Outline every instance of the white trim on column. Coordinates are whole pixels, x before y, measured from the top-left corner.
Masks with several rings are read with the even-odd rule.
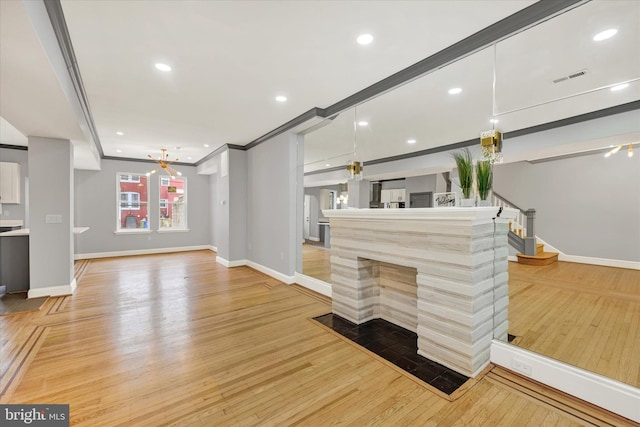
[[[600,375],[500,341],[493,340],[491,344],[491,362],[523,375],[561,391],[640,423],[640,389]]]
[[[72,282],[68,285],[55,286],[40,288],[33,288],[29,289],[28,294],[28,299],[48,296],[53,297],[69,295],[73,294],[77,286],[75,277]]]
[[[246,259],[230,261],[217,255],[216,256],[216,262],[228,268],[243,266],[246,266],[248,261]]]
[[[332,298],[332,291],[331,284],[321,280],[296,272],[294,278],[295,276],[295,283],[326,296]]]
[[[270,268],[249,260],[250,261],[246,261],[246,265],[254,269],[270,276],[287,284],[291,284],[295,283],[295,276],[288,276],[284,274]]]

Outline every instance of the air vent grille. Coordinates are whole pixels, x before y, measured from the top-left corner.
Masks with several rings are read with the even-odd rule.
[[[583,76],[587,74],[587,69],[577,71],[566,76],[564,76],[554,79],[553,82],[555,84],[565,81]]]

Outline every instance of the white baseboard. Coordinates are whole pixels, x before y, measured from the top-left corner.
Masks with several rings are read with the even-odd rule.
[[[217,247],[212,245],[209,245],[208,248],[210,250],[217,253]]]
[[[640,412],[638,405],[640,401],[640,389],[541,355],[494,339],[491,345],[491,362],[529,377],[532,379],[632,420],[640,423]],[[516,363],[521,369],[516,369]]]
[[[295,283],[295,276],[288,276],[284,274],[270,268],[249,260],[246,265],[254,269],[270,276],[276,279],[281,281],[286,284],[291,284]]]
[[[331,298],[332,296],[332,291],[331,284],[321,280],[296,272],[295,275],[295,283],[296,283],[311,290]]]
[[[247,266],[247,261],[246,259],[230,261],[226,259],[219,256],[216,256],[216,262],[228,268],[243,266]]]
[[[517,256],[511,255],[509,255],[507,259],[509,260],[507,261],[518,262]]]
[[[68,285],[53,286],[49,287],[37,288],[29,288],[27,299],[35,298],[48,296],[53,297],[69,295],[73,294],[77,286],[75,277],[72,282]]]
[[[175,247],[167,248],[159,248],[135,250],[116,251],[108,252],[77,254],[74,255],[74,260],[116,257],[127,256],[144,255],[155,254],[179,252],[211,249],[209,245],[200,245],[198,246]]]
[[[590,257],[572,255],[568,255],[563,253],[559,253],[558,260],[561,261],[589,264],[621,268],[629,269],[640,270],[640,262],[629,261]]]
[[[308,240],[311,241],[318,242],[320,241],[319,237],[310,237],[312,236],[308,237]]]

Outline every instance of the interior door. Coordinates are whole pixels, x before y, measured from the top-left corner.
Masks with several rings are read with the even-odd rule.
[[[309,195],[305,195],[304,200],[304,225],[303,236],[305,240],[308,240],[310,235],[309,231],[310,227],[310,197]]]

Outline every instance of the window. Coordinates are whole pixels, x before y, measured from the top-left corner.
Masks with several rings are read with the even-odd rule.
[[[181,229],[183,230],[187,228],[186,193],[186,178],[170,178],[160,177],[161,186],[160,187],[160,230],[174,230]],[[162,185],[163,180],[168,180],[168,185]]]
[[[136,210],[140,210],[140,194],[133,192],[121,192],[120,196],[121,202],[120,208],[123,209]]]
[[[163,186],[169,186],[170,182],[170,178],[168,177],[161,177],[160,180],[160,185]]]
[[[132,231],[149,229],[148,214],[148,179],[145,175],[139,174],[118,174],[117,191],[118,208],[117,209],[117,222],[116,231]]]
[[[140,175],[120,175],[120,181],[123,182],[134,182],[139,183],[140,181]]]

